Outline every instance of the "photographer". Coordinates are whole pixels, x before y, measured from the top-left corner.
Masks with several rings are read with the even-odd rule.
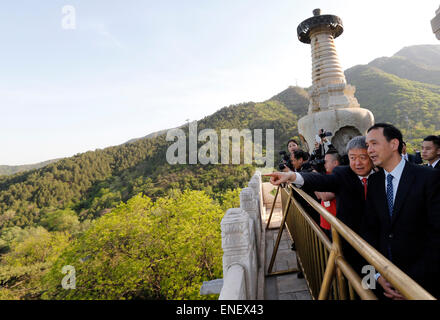
[[[295,171],[294,167],[292,163],[290,154],[286,154],[288,153],[285,151],[280,151],[279,153],[281,157],[281,159],[279,165],[279,170],[283,172]]]
[[[325,131],[324,129],[320,129],[318,133],[315,137],[316,142],[315,143],[315,148],[311,155],[311,160],[318,159],[323,159],[326,153],[331,149],[335,149],[334,147],[328,139],[327,141],[327,137],[332,136],[332,133],[330,132]]]
[[[333,135],[329,132],[327,132],[323,129],[320,129],[318,133],[315,138],[316,140],[315,144],[315,148],[312,153],[308,162],[304,164],[301,171],[306,172],[315,172],[325,174],[326,172],[325,165],[324,167],[325,162],[324,158],[326,153],[331,151],[331,153],[337,153],[337,151],[333,145],[328,141],[326,137]]]
[[[293,154],[295,150],[300,150],[299,145],[297,141],[293,139],[290,139],[287,144],[287,147],[289,154]]]
[[[309,154],[306,152],[302,150],[296,150],[291,156],[291,162],[293,167],[295,172],[308,171],[309,165],[306,163],[309,159]]]
[[[299,145],[297,141],[293,139],[290,139],[287,144],[287,146],[288,152],[284,151],[280,151],[279,153],[281,157],[281,159],[279,165],[279,170],[283,172],[295,171],[295,169],[292,163],[292,156],[295,151],[300,150]]]

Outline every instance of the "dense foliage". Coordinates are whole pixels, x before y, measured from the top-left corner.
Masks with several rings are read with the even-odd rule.
[[[222,201],[215,201],[202,191],[185,191],[173,190],[170,196],[157,198],[155,202],[140,194],[119,205],[109,213],[84,226],[73,223],[71,228],[67,228],[63,222],[53,220],[50,215],[47,222],[51,232],[42,227],[24,229],[20,235],[10,242],[10,251],[3,255],[0,265],[0,298],[89,299],[204,299],[213,297],[199,295],[200,286],[204,281],[222,278],[220,223],[226,207],[239,205],[239,189],[228,191],[221,195]],[[76,285],[75,290],[65,290],[61,284],[64,274],[60,271],[67,265],[75,267]],[[61,216],[71,216],[70,211]]]

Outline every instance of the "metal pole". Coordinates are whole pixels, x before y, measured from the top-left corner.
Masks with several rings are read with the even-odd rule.
[[[329,293],[331,284],[333,279],[335,268],[335,261],[337,253],[336,250],[332,249],[330,253],[330,256],[328,261],[326,270],[324,275],[324,279],[319,293],[318,300],[327,300]]]
[[[271,220],[273,212],[275,207],[276,201],[280,188],[280,186],[278,186],[274,200],[272,206],[270,214],[268,220],[266,227],[266,230],[270,229],[269,228],[269,227]]]
[[[283,217],[279,231],[274,249],[272,255],[268,270],[268,274],[272,274],[272,270],[275,260],[276,256],[280,242],[284,227],[286,219],[291,202],[291,198],[292,190],[290,190],[289,193],[288,201],[284,211]]]

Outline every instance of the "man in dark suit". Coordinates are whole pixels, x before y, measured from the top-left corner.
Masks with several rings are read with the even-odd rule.
[[[437,169],[440,169],[440,139],[439,137],[434,135],[430,135],[425,138],[422,144],[422,159],[428,162],[427,166]]]
[[[417,149],[415,154],[408,154],[406,151],[406,142],[403,141],[402,156],[403,159],[411,163],[416,164],[422,164],[423,162],[420,151],[417,151]]]
[[[423,166],[412,165],[401,158],[402,142],[402,135],[399,130],[390,124],[378,123],[369,129],[367,135],[368,154],[376,166],[381,168],[379,172],[370,177],[369,182],[363,234],[365,239],[404,272],[434,296],[439,296],[440,282],[440,172]],[[386,297],[394,299],[403,299],[402,295],[390,285],[383,276],[377,273],[377,280],[383,289]]]
[[[347,151],[349,159],[349,166],[339,166],[333,169],[332,174],[326,175],[315,173],[311,173],[277,172],[266,175],[271,177],[270,182],[275,185],[283,183],[289,182],[301,187],[318,191],[323,191],[334,192],[336,196],[336,217],[349,227],[356,233],[360,233],[365,202],[367,185],[369,177],[373,172],[373,164],[368,155],[364,137],[359,136],[352,139],[347,145]],[[362,265],[360,256],[348,245],[343,240],[343,253],[348,262],[352,265],[354,269],[360,273]]]

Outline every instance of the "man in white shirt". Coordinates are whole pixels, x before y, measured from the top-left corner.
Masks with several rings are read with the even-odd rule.
[[[440,296],[440,171],[429,169],[423,166],[414,165],[406,161],[401,157],[402,149],[402,133],[392,125],[384,123],[377,123],[368,130],[366,141],[368,148],[368,153],[374,164],[381,169],[369,179],[368,197],[366,202],[364,238],[399,268],[434,296]],[[383,289],[386,297],[393,299],[404,299],[401,293],[394,289],[388,281],[378,273],[377,280]]]

